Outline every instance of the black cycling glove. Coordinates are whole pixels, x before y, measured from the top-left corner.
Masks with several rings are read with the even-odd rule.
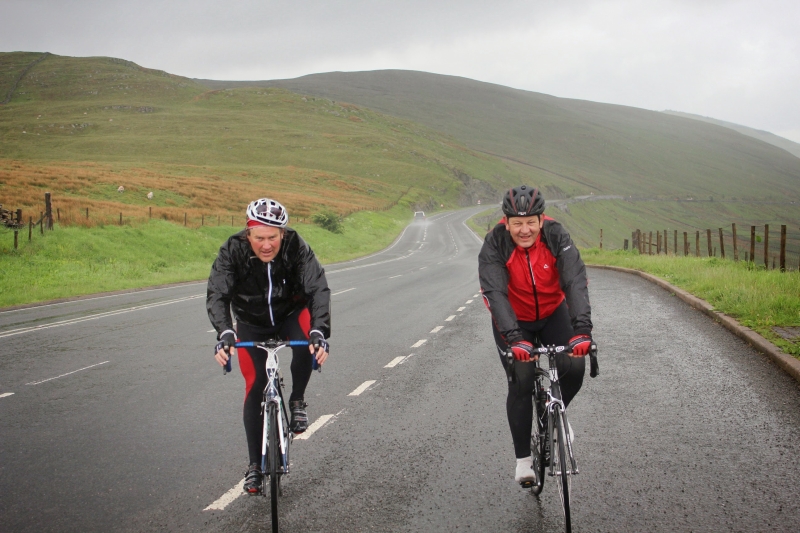
[[[310,331],[309,340],[309,344],[314,345],[315,351],[322,347],[325,352],[329,352],[329,343],[325,339],[322,333],[316,330]]]
[[[227,330],[219,336],[219,342],[216,344],[214,353],[216,353],[223,349],[226,354],[230,355],[230,348],[235,345],[236,339],[235,332]]]

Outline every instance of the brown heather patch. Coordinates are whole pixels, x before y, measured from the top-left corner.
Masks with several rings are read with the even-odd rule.
[[[294,220],[307,218],[325,208],[344,215],[357,210],[378,210],[390,206],[403,191],[391,185],[363,178],[354,178],[352,182],[340,175],[292,166],[271,168],[256,172],[232,172],[213,175],[196,167],[182,166],[174,171],[139,168],[121,169],[91,162],[32,163],[21,161],[0,159],[0,202],[6,210],[23,209],[23,220],[33,217],[36,221],[44,209],[44,192],[51,192],[55,219],[57,208],[61,214],[60,223],[88,226],[119,223],[120,212],[124,222],[147,219],[152,206],[152,216],[182,224],[186,215],[188,225],[197,226],[204,217],[206,224],[230,224],[232,214],[236,224],[240,223],[245,206],[251,200],[261,197],[275,198],[286,206]],[[155,198],[151,202],[145,197],[152,190]],[[126,188],[124,193],[117,193],[118,186]],[[89,207],[89,219],[85,217]]]

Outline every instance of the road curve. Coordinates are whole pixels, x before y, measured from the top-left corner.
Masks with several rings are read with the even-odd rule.
[[[391,248],[364,259],[326,267],[333,295],[332,355],[322,374],[314,374],[306,396],[311,420],[327,420],[307,439],[294,442],[291,475],[285,480],[281,519],[287,531],[560,531],[559,499],[550,480],[539,500],[516,487],[512,480],[514,460],[504,413],[505,378],[491,342],[487,313],[478,297],[476,256],[481,243],[462,222],[475,211],[464,210],[412,223]],[[226,497],[241,479],[247,460],[241,423],[242,380],[237,372],[224,378],[209,356],[214,339],[203,308],[203,283],[0,313],[0,529],[11,531],[267,531],[269,504],[259,497]],[[797,481],[800,474],[800,387],[782,372],[714,322],[661,289],[629,274],[589,269],[596,338],[601,348],[601,378],[586,381],[570,410],[581,474],[574,480],[574,531],[795,531],[799,520]]]

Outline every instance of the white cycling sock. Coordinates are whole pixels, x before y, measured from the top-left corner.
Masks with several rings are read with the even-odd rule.
[[[518,458],[516,461],[515,481],[519,483],[525,481],[535,481],[535,474],[532,469],[532,455],[525,458]]]

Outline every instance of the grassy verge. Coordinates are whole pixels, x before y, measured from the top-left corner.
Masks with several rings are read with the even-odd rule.
[[[663,279],[710,303],[716,309],[734,318],[743,325],[751,328],[778,346],[785,352],[800,358],[800,339],[786,340],[775,333],[773,327],[800,327],[800,275],[796,272],[782,273],[778,271],[755,268],[744,262],[734,262],[717,258],[706,258],[640,255],[634,252],[614,251],[609,252],[596,249],[588,249],[580,251],[587,264],[622,266],[650,273]]]
[[[90,227],[59,227],[43,236],[35,234],[32,242],[28,243],[26,234],[18,250],[13,250],[13,234],[9,231],[0,232],[0,307],[94,293],[206,278],[219,247],[225,239],[238,229],[227,226],[206,226],[198,228],[186,228],[160,219],[123,226],[109,225]],[[315,251],[323,263],[343,261],[380,250],[392,242],[409,220],[410,210],[400,206],[385,212],[359,212],[345,219],[343,234],[334,234],[315,226],[302,224],[292,225]]]

